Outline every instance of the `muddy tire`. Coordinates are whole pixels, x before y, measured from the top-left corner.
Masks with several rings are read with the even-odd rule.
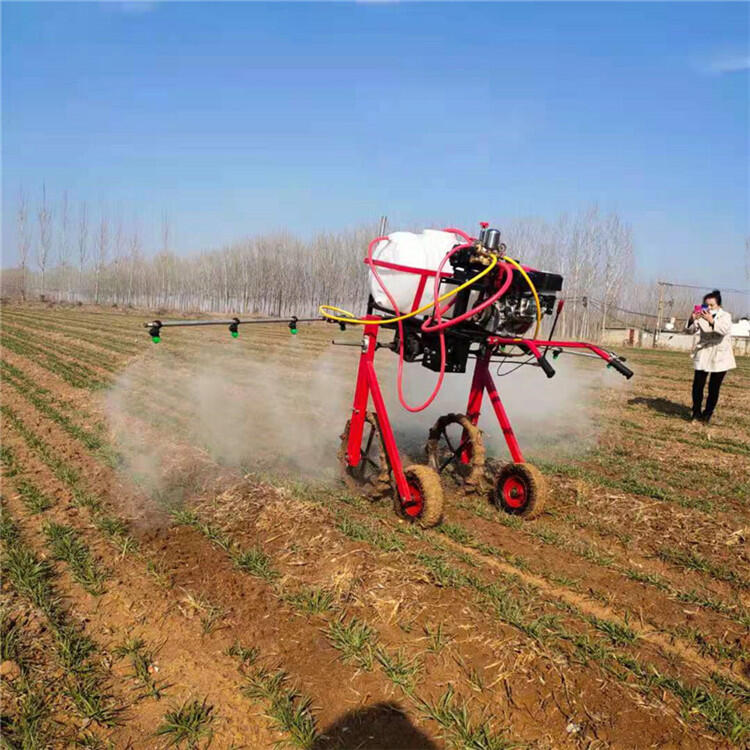
[[[439,474],[447,473],[459,484],[471,489],[481,486],[485,477],[485,450],[480,429],[472,423],[465,414],[448,414],[440,417],[430,430],[425,450],[429,466]]]
[[[415,497],[411,503],[403,505],[397,493],[394,500],[396,512],[403,518],[416,523],[425,528],[436,526],[441,522],[443,515],[444,498],[439,475],[430,467],[422,465],[411,465],[403,469],[407,482]]]
[[[496,476],[492,493],[492,501],[500,509],[507,513],[519,516],[526,520],[530,520],[542,514],[546,502],[547,488],[545,479],[539,470],[531,464],[525,463],[510,463],[503,467]]]
[[[342,478],[347,487],[355,493],[364,495],[374,500],[380,499],[392,492],[390,469],[382,436],[375,414],[367,412],[363,429],[362,442],[360,449],[360,463],[354,467],[349,466],[347,459],[347,447],[351,421],[347,421],[341,440],[338,455]]]

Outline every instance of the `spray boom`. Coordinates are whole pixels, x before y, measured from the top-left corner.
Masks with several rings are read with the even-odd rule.
[[[143,324],[155,344],[161,342],[161,328],[176,327],[226,325],[232,337],[237,338],[239,334],[239,325],[272,324],[286,323],[292,335],[297,333],[297,323],[302,322],[321,322],[325,319],[320,317],[308,318],[299,318],[294,315],[290,318],[276,319],[250,319],[242,320],[236,317],[226,320],[180,320],[166,321],[154,320]],[[345,325],[340,325],[341,330],[345,329]]]

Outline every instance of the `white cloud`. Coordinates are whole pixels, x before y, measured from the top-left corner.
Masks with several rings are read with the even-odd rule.
[[[146,0],[125,0],[127,1],[116,3],[120,11],[127,14],[143,14],[148,13],[155,9],[158,3],[154,2],[150,2]]]
[[[726,56],[717,58],[710,62],[707,67],[708,72],[719,74],[736,72],[750,70],[750,55],[738,56]]]

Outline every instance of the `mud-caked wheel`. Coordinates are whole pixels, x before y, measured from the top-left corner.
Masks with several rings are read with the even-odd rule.
[[[504,466],[496,476],[492,493],[492,501],[500,509],[507,513],[519,516],[526,520],[535,518],[542,514],[545,505],[547,491],[546,482],[540,471],[532,465],[527,463],[511,463]]]
[[[481,486],[485,476],[485,451],[481,431],[465,414],[448,414],[440,417],[430,431],[425,449],[428,465],[439,474],[448,474],[459,484],[468,488]]]
[[[412,496],[409,501],[403,503],[397,492],[394,500],[396,512],[405,519],[418,523],[422,527],[428,528],[438,525],[442,519],[444,501],[442,488],[439,475],[434,470],[427,466],[414,464],[405,468],[404,473]]]
[[[358,494],[362,494],[373,499],[379,499],[389,494],[392,490],[391,476],[384,443],[376,415],[370,412],[366,413],[360,449],[360,460],[356,466],[351,466],[348,461],[347,450],[351,421],[347,421],[341,440],[338,455],[342,479],[349,489]]]

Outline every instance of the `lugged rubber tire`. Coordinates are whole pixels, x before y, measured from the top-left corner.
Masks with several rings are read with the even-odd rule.
[[[395,504],[397,513],[402,517],[416,523],[425,528],[436,526],[441,522],[443,516],[444,498],[439,475],[428,466],[413,464],[403,470],[410,487],[416,487],[420,494],[422,503],[421,508],[416,514],[411,513],[402,506],[400,497],[395,493]]]
[[[451,424],[459,424],[467,434],[472,455],[470,464],[460,465],[459,470],[453,471],[453,478],[470,488],[482,486],[485,478],[485,451],[481,431],[465,414],[453,414],[442,415],[430,430],[427,443],[425,448],[428,464],[436,472],[440,473],[440,449],[439,445],[441,436],[446,427]]]
[[[347,421],[344,431],[340,436],[341,440],[338,455],[342,478],[347,487],[357,494],[361,494],[372,499],[379,499],[392,493],[392,485],[390,469],[385,448],[375,413],[367,412],[365,416],[365,422],[373,426],[376,431],[380,471],[372,480],[363,482],[352,472],[347,460],[347,445],[351,420]]]
[[[496,475],[492,493],[492,501],[499,509],[527,520],[535,519],[543,513],[547,497],[547,486],[546,481],[540,471],[533,464],[523,463],[508,463]]]

